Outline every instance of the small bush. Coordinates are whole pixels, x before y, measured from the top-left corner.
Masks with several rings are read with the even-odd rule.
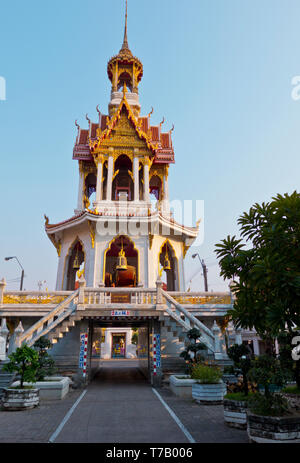
[[[39,366],[38,359],[38,355],[36,351],[26,345],[24,345],[16,349],[16,351],[8,356],[9,362],[4,365],[2,369],[4,371],[12,373],[15,372],[20,376],[20,387],[18,388],[24,389],[24,382],[34,383],[36,380],[37,371]]]
[[[276,394],[268,396],[258,393],[251,395],[248,403],[251,411],[252,412],[258,415],[267,416],[282,416],[288,414],[289,407],[288,405],[288,401],[283,397],[279,394]]]
[[[199,363],[194,365],[191,372],[191,378],[197,380],[197,382],[205,384],[215,384],[220,382],[223,373],[219,367],[207,365]]]
[[[251,398],[253,394],[251,393],[250,393],[247,395],[246,395],[242,392],[235,392],[233,393],[229,393],[224,396],[224,399],[240,401],[247,401]]]
[[[35,342],[34,347],[38,353],[38,362],[39,366],[38,367],[36,377],[37,375],[37,381],[44,381],[45,377],[48,376],[54,375],[57,371],[54,360],[48,353],[47,350],[52,346],[50,341],[46,337],[42,337]]]
[[[227,365],[224,367],[223,374],[228,375],[235,375],[236,371],[233,365]]]
[[[281,391],[284,393],[295,394],[300,395],[300,388],[299,388],[296,386],[288,386]]]

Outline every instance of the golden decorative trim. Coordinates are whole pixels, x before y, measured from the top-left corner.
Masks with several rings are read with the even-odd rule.
[[[152,248],[152,247],[154,235],[149,233],[149,245],[150,251]]]
[[[183,247],[183,258],[185,258],[186,254],[190,247],[190,245],[185,245],[185,243],[182,243]]]
[[[89,230],[91,240],[92,248],[94,248],[95,242],[95,237],[96,227],[95,223],[90,221],[91,220],[88,220]]]
[[[61,253],[61,248],[62,246],[61,239],[56,240],[55,238],[55,234],[50,234],[48,235],[50,239],[55,247],[57,251],[58,257],[60,257]]]

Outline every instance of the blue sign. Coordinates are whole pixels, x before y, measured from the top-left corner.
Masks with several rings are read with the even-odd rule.
[[[161,344],[160,342],[161,338],[160,334],[156,334],[156,365],[157,367],[161,367]]]

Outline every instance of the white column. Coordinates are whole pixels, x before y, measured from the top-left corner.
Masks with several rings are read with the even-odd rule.
[[[111,152],[110,152],[108,160],[108,164],[107,181],[107,192],[106,199],[110,201],[112,198],[112,186],[113,168],[113,156]]]
[[[6,320],[7,319],[3,318],[1,323],[0,332],[0,362],[2,359],[2,361],[6,359],[6,348],[7,338],[9,331],[6,324]]]
[[[258,356],[260,352],[259,351],[259,342],[257,338],[254,338],[253,341],[253,345],[254,355],[257,356]]]
[[[236,328],[236,332],[235,341],[236,344],[241,345],[242,343],[242,332],[241,328]]]
[[[144,166],[144,202],[145,200],[148,204],[150,202],[149,185],[149,159],[145,159]]]
[[[83,198],[84,180],[84,174],[79,168],[79,178],[78,193],[77,211],[82,211],[83,207]]]
[[[169,193],[168,178],[168,174],[167,172],[164,176],[164,182],[163,189],[164,187],[163,198],[166,201],[170,200],[169,199]]]
[[[103,156],[99,156],[98,158],[97,171],[97,176],[96,195],[96,203],[101,201],[102,199],[102,185],[103,167]]]
[[[134,185],[134,201],[138,201],[139,199],[139,158],[136,156],[134,156],[133,161],[133,167]]]

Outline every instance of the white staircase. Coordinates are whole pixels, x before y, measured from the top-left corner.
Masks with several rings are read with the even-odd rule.
[[[41,337],[47,335],[53,344],[67,332],[74,325],[76,321],[83,318],[76,313],[77,304],[75,300],[78,296],[79,290],[76,290],[67,298],[59,304],[51,311],[43,317],[30,328],[19,336],[16,343],[18,347],[25,343],[30,347]]]
[[[209,353],[215,355],[215,337],[214,333],[188,311],[178,302],[174,299],[165,291],[161,289],[161,295],[165,298],[166,304],[164,311],[160,316],[160,319],[167,329],[172,332],[174,336],[179,338],[180,341],[185,341],[187,332],[193,328],[197,328],[201,334],[201,340],[206,346]]]

